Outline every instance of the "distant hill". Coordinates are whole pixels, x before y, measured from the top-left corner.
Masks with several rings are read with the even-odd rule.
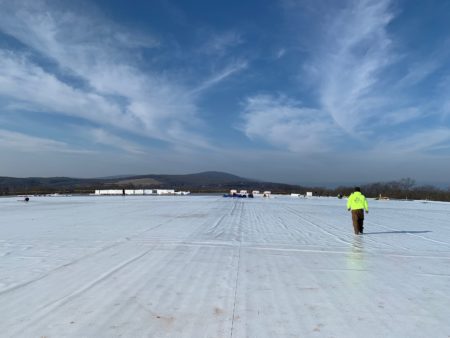
[[[159,175],[151,174],[147,175],[123,176],[87,179],[63,177],[52,177],[48,178],[36,177],[24,178],[0,177],[0,194],[26,194],[49,193],[59,192],[60,193],[85,193],[92,192],[96,189],[151,188],[171,188],[179,190],[189,190],[193,192],[226,192],[233,188],[237,189],[260,190],[271,190],[275,192],[300,192],[299,189],[304,189],[303,187],[278,183],[260,181],[241,177],[228,173],[212,171],[182,175]]]
[[[167,188],[179,190],[187,190],[194,193],[227,192],[232,189],[258,190],[262,192],[268,190],[274,193],[296,193],[305,194],[308,190],[317,195],[326,196],[349,195],[353,190],[353,186],[341,186],[331,189],[320,187],[308,187],[278,183],[260,181],[222,172],[209,171],[200,173],[181,175],[133,175],[129,176],[123,175],[111,177],[82,179],[83,178],[55,177],[44,178],[40,177],[21,178],[7,177],[0,177],[0,195],[37,194],[60,193],[93,193],[95,189],[140,189]],[[373,183],[362,185],[362,190],[367,197],[387,197],[393,199],[419,199],[443,201],[450,201],[450,189],[441,189],[431,186],[415,186],[414,180],[407,178],[399,181]]]

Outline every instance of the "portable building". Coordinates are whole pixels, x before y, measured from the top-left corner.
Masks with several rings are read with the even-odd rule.
[[[157,189],[157,194],[160,195],[168,195],[173,194],[171,195],[175,194],[175,190],[171,189]]]
[[[95,191],[95,195],[121,195],[123,194],[123,190],[103,189],[98,189],[96,190]]]

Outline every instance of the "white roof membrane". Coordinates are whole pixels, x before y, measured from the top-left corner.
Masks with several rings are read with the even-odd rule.
[[[0,198],[0,328],[2,336],[21,337],[317,337],[449,337],[450,330],[450,204],[397,201],[369,201],[370,213],[366,215],[364,236],[355,236],[344,200],[329,198],[295,199],[277,196],[271,199],[236,199],[213,196],[163,197],[90,196],[86,197],[34,197],[27,203],[11,198]]]

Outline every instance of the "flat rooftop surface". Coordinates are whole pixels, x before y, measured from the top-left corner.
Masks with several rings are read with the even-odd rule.
[[[245,199],[229,199],[215,196],[157,197],[135,196],[87,197],[32,197],[28,204],[17,198],[0,198],[0,336],[5,337],[344,337],[450,337],[450,204],[400,201],[369,201],[370,213],[366,216],[364,236],[354,235],[345,199],[325,198],[308,199],[284,197]]]

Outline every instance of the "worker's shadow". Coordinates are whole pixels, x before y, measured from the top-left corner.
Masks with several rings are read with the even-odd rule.
[[[368,235],[383,234],[416,234],[429,233],[433,231],[427,230],[423,231],[392,231],[374,232],[364,232],[364,235]]]

